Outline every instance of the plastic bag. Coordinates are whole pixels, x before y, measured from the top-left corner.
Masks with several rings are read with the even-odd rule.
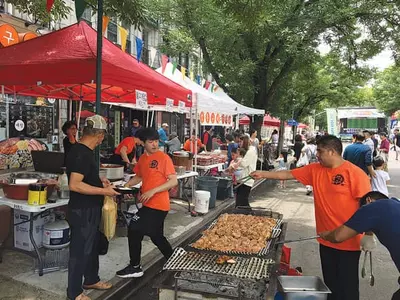
[[[117,205],[113,198],[108,196],[105,196],[102,211],[102,222],[101,227],[102,231],[108,240],[110,240],[115,234],[117,218]]]

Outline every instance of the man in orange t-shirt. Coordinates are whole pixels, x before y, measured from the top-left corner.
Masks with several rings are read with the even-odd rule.
[[[335,229],[347,221],[359,208],[359,199],[371,189],[369,177],[358,167],[343,159],[341,155],[343,150],[341,141],[336,136],[324,136],[317,143],[317,156],[320,163],[314,163],[307,166],[289,171],[270,172],[258,171],[251,175],[256,178],[278,179],[282,180],[295,179],[305,185],[313,185],[316,225],[317,233]],[[329,300],[359,300],[359,278],[358,272],[361,234],[340,244],[334,244],[318,238],[320,245],[320,255],[324,280],[332,292],[328,297]]]
[[[135,152],[136,145],[137,141],[137,138],[133,137],[125,137],[120,143],[117,147],[114,152],[114,155],[110,158],[110,162],[114,164],[123,165],[129,167],[131,163],[134,164],[136,163]]]
[[[134,169],[135,175],[125,186],[134,186],[142,182],[140,201],[144,206],[138,210],[136,217],[132,218],[128,228],[128,236],[130,259],[130,264],[123,269],[117,272],[117,276],[123,278],[135,278],[143,276],[143,271],[140,265],[142,241],[145,235],[150,237],[153,243],[157,246],[167,260],[172,255],[173,251],[171,246],[164,235],[164,221],[170,209],[170,202],[168,190],[174,187],[178,184],[177,177],[174,166],[170,157],[159,149],[159,135],[157,131],[151,128],[141,129],[140,138],[144,144],[145,152],[140,158]]]
[[[186,141],[184,144],[183,149],[188,152],[193,152],[191,153],[195,154],[199,153],[200,149],[205,147],[201,142],[199,138],[197,138],[194,136],[187,140]],[[192,147],[192,149],[190,148]],[[192,143],[192,146],[191,145]]]

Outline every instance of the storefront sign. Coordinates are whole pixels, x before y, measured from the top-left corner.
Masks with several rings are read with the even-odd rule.
[[[181,101],[179,101],[178,108],[178,112],[180,113],[184,113],[185,111],[185,102]]]
[[[19,42],[19,38],[18,33],[15,29],[15,28],[7,24],[2,24],[4,25],[0,25],[0,46],[5,47],[7,47],[18,43]]]
[[[173,111],[174,101],[173,99],[167,98],[166,99],[166,111],[171,112]]]
[[[53,135],[52,138],[52,144],[58,144],[59,140],[59,139],[58,135]]]
[[[232,124],[233,118],[231,115],[227,115],[214,112],[207,112],[203,111],[199,113],[199,118],[201,125],[212,126],[223,126],[230,127],[234,124]]]
[[[20,132],[24,130],[25,127],[25,123],[21,120],[17,120],[14,125],[15,129]]]
[[[148,108],[147,93],[139,90],[136,90],[136,104],[138,108],[146,109]]]

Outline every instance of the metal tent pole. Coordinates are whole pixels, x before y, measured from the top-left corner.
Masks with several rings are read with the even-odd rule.
[[[6,106],[6,139],[10,138],[9,137],[10,122],[9,117],[9,101],[6,101],[5,96],[4,84],[3,86],[2,84],[1,94],[2,92],[2,102],[5,102]]]
[[[96,71],[96,107],[95,105],[96,110],[96,114],[100,114],[101,95],[102,73],[102,50],[103,42],[102,38],[103,38],[102,34],[103,16],[103,0],[98,0],[97,15],[97,48]],[[95,155],[96,161],[99,166],[100,162],[100,149],[98,146],[95,151]]]

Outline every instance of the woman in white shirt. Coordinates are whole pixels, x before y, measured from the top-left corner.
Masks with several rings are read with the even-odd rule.
[[[243,136],[241,140],[241,148],[245,149],[246,153],[240,163],[240,168],[242,168],[242,174],[241,178],[244,178],[248,176],[253,172],[256,171],[257,159],[257,151],[255,147],[250,145],[250,138],[247,136]],[[245,206],[250,207],[249,200],[249,195],[254,182],[252,179],[247,181],[242,185],[238,187],[237,191],[236,200],[236,207],[241,206]]]
[[[251,129],[249,133],[250,137],[250,142],[251,146],[254,146],[257,150],[259,146],[259,141],[257,137],[257,130],[253,129]]]

